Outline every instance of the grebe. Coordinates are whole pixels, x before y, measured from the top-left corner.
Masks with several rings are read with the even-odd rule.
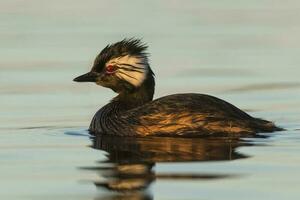
[[[154,75],[148,61],[147,45],[141,42],[141,40],[132,38],[133,39],[125,39],[105,47],[96,58],[91,71],[74,79],[77,82],[94,82],[99,85],[112,89],[118,95],[96,113],[91,122],[89,130],[93,135],[106,134],[124,136],[182,136],[186,137],[193,136],[226,135],[254,134],[258,132],[271,132],[283,129],[276,126],[272,122],[261,119],[255,118],[227,102],[218,98],[209,95],[192,93],[184,94],[175,94],[163,97],[153,100],[155,84]]]

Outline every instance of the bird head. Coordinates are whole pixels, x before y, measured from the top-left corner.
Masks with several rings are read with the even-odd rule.
[[[74,79],[74,81],[79,82],[93,82],[104,87],[111,88],[114,92],[120,93],[124,91],[128,92],[133,91],[137,89],[142,86],[145,81],[150,77],[153,78],[153,73],[149,65],[148,61],[147,46],[138,39],[125,39],[123,40],[106,46],[100,53],[96,58],[90,72],[82,75]]]

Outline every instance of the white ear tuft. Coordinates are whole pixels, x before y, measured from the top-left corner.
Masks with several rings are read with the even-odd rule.
[[[106,63],[106,66],[111,65],[116,65],[118,68],[115,74],[118,77],[123,80],[124,80],[137,87],[141,85],[145,79],[149,70],[148,65],[148,61],[146,57],[140,56],[135,56],[125,55],[127,56],[118,57],[113,59]]]

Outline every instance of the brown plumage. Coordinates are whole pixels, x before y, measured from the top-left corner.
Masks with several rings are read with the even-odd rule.
[[[190,136],[227,135],[254,134],[258,132],[269,132],[283,130],[270,122],[262,119],[254,118],[231,104],[215,97],[203,94],[178,94],[166,96],[152,101],[153,97],[155,84],[154,75],[148,63],[147,53],[144,51],[148,48],[138,40],[132,39],[118,42],[103,49],[96,59],[92,70],[88,73],[74,79],[74,81],[83,82],[85,81],[94,82],[102,86],[110,88],[119,94],[113,100],[98,111],[95,115],[90,126],[90,130],[92,134],[106,134],[124,136]]]

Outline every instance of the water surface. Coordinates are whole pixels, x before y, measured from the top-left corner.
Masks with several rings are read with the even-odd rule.
[[[232,0],[224,2],[204,1],[150,1],[103,1],[89,0],[84,2],[67,0],[42,1],[36,0],[1,0],[0,5],[0,41],[0,91],[1,95],[0,116],[0,199],[196,199],[299,199],[300,170],[300,83],[299,79],[300,53],[300,4],[297,0],[285,1],[242,1]],[[80,84],[70,81],[75,77],[89,70],[95,56],[108,43],[132,36],[143,38],[149,45],[151,66],[156,74],[156,97],[173,93],[194,92],[211,94],[227,100],[253,115],[274,121],[288,130],[271,134],[261,134],[256,138],[201,138],[197,139],[161,138],[144,139],[103,137],[91,138],[86,130],[94,113],[114,96],[113,92],[92,84]]]

